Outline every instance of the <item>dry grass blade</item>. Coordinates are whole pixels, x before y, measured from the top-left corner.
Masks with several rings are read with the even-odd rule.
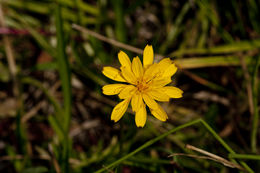
[[[44,105],[44,101],[42,101],[40,102],[30,110],[30,111],[25,114],[24,115],[21,120],[22,123],[25,123],[35,115],[36,115],[36,114]]]
[[[13,79],[16,74],[16,66],[13,53],[12,49],[13,50],[8,36],[7,35],[3,35],[3,37],[5,48],[6,53],[9,67],[12,78],[13,76]],[[0,26],[4,28],[6,27],[5,23],[4,16],[2,8],[2,6],[0,3]]]
[[[75,24],[72,24],[72,28],[73,28],[81,32],[92,36],[100,40],[108,43],[117,47],[121,48],[134,52],[138,54],[143,54],[143,50],[129,45],[123,43],[115,40],[113,39],[108,38],[100,34],[95,32],[88,29]],[[159,59],[162,59],[163,57],[162,55],[156,54],[155,53],[155,57]]]
[[[98,120],[93,120],[89,121],[90,120],[86,121],[81,124],[70,131],[69,136],[72,138],[80,134],[82,131],[83,130],[91,129],[97,127],[99,124],[100,126],[100,121]]]
[[[22,123],[25,123],[34,116],[35,116],[38,111],[44,106],[45,102],[43,101],[40,102],[35,106],[31,109],[30,110],[29,112],[25,113],[21,120]],[[51,92],[49,93],[52,93],[53,96],[54,94],[58,88],[59,88],[61,84],[60,81],[57,81],[52,87],[47,89],[49,91]]]
[[[14,57],[13,50],[9,37],[7,35],[3,35],[3,38],[5,50],[7,58],[9,68],[11,76],[14,82],[13,89],[14,96],[17,97],[18,95],[18,85],[16,75],[17,72],[16,65]],[[0,26],[5,28],[6,26],[4,18],[3,7],[2,9],[2,5],[0,2]]]
[[[229,163],[227,164],[226,162],[224,163],[217,159],[207,156],[201,156],[190,154],[179,153],[175,153],[175,154],[170,155],[167,157],[179,156],[183,156],[199,159],[203,159],[215,161],[219,163],[221,163],[226,166],[228,167],[235,168],[239,169],[244,171],[244,169],[238,165],[228,161]]]
[[[9,161],[20,160],[24,160],[25,158],[25,156],[23,155],[16,155],[12,156],[2,156],[0,157],[0,161]],[[37,156],[32,156],[31,159],[44,160],[51,161],[51,159],[52,159],[50,155],[41,155]],[[81,162],[82,161],[72,158],[70,158],[69,161],[70,164],[79,165]]]
[[[252,87],[249,73],[247,67],[245,60],[245,59],[242,55],[240,59],[241,63],[241,66],[244,73],[245,80],[247,81],[246,83],[247,93],[248,97],[249,109],[251,116],[252,118],[254,113],[253,110],[254,109],[253,102],[253,98]]]
[[[61,173],[61,168],[56,158],[55,158],[52,146],[49,144],[48,146],[51,157],[51,160],[53,163],[54,168],[57,173]]]
[[[129,45],[123,43],[106,37],[100,34],[88,29],[75,24],[72,24],[72,28],[73,28],[81,32],[92,36],[100,40],[108,43],[117,47],[121,48],[134,52],[138,54],[142,54],[143,52],[143,50]],[[209,86],[210,85],[214,87],[214,84],[213,84],[198,76],[190,72],[186,71],[184,71],[184,68],[189,68],[189,65],[188,67],[182,66],[182,63],[183,61],[176,60],[175,62],[178,67],[182,70],[183,70],[185,74],[194,80],[203,85]],[[159,54],[155,54],[155,58],[158,60],[162,59],[164,56]],[[189,63],[189,60],[188,61]],[[186,64],[187,66],[187,63]]]
[[[200,84],[211,88],[220,90],[221,91],[227,91],[226,89],[207,80],[193,73],[178,66],[177,66],[183,73],[192,79]]]
[[[216,155],[209,152],[193,146],[188,144],[185,147],[188,149],[198,152],[207,156],[208,157],[203,156],[189,155],[185,155],[187,156],[199,158],[203,159],[207,159],[215,161],[220,163],[228,167],[235,168],[245,171],[245,169],[239,165],[234,163],[227,160],[222,157]],[[172,154],[171,156],[173,156]]]

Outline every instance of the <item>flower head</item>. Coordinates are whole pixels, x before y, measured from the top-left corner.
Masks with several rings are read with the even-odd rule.
[[[156,101],[164,102],[168,102],[170,98],[178,98],[182,97],[183,91],[178,88],[171,86],[165,86],[172,81],[171,78],[177,70],[177,68],[173,62],[168,58],[164,58],[158,63],[153,63],[154,59],[154,55],[152,46],[148,45],[144,48],[143,57],[143,65],[138,57],[133,58],[132,63],[127,54],[122,51],[118,52],[118,58],[121,65],[120,70],[112,67],[104,67],[102,73],[107,77],[113,80],[120,82],[125,82],[122,84],[111,84],[103,86],[103,94],[108,95],[118,95],[120,99],[124,99],[120,103],[115,106],[112,112],[111,116],[111,120],[115,121],[115,122],[119,121],[126,111],[130,102],[131,102],[132,109],[135,113],[135,120],[137,127],[142,127],[145,125],[147,117],[146,104],[150,110],[151,114],[161,121],[165,121],[169,118],[166,113],[163,109]]]

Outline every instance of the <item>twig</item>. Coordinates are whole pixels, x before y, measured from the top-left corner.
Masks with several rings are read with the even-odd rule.
[[[22,123],[25,123],[37,113],[44,105],[44,101],[41,101],[28,112],[25,114],[24,115],[21,120]],[[59,86],[60,88],[60,81],[57,81],[50,89],[46,89],[48,90],[52,93],[55,93],[58,88]]]
[[[44,101],[39,102],[36,106],[35,106],[31,109],[30,110],[30,111],[25,114],[24,115],[21,120],[22,123],[25,123],[31,118],[41,109],[44,104]]]
[[[82,130],[93,129],[91,128],[97,127],[100,123],[100,121],[98,120],[89,120],[85,121],[77,127],[71,130],[70,129],[69,136],[72,138],[76,136],[81,133]]]
[[[195,81],[202,85],[212,88],[227,92],[228,91],[224,88],[203,78],[202,78],[199,76],[193,73],[178,66],[177,66],[183,73]]]
[[[81,32],[92,36],[100,40],[121,48],[134,52],[138,54],[142,54],[143,52],[143,50],[129,45],[123,43],[115,40],[113,39],[108,38],[100,34],[88,29],[83,27],[76,24],[72,24],[72,28],[73,28]],[[210,86],[208,85],[212,86],[217,87],[212,83],[188,71],[183,69],[179,63],[178,65],[176,61],[176,63],[177,67],[181,70],[188,76],[192,79],[203,85]],[[155,58],[158,60],[162,59],[164,56],[159,54],[155,54]]]
[[[100,34],[95,32],[88,29],[75,24],[72,24],[72,28],[73,28],[81,32],[92,36],[100,40],[108,43],[117,47],[121,48],[134,52],[138,54],[143,54],[143,50],[129,45],[123,43],[110,38],[108,38]],[[155,53],[155,57],[159,59],[162,59],[163,57],[162,55],[156,54]]]

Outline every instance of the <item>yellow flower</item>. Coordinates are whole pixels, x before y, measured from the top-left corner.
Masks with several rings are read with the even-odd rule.
[[[158,63],[153,63],[154,59],[154,55],[152,46],[148,45],[144,48],[143,57],[143,65],[140,60],[139,57],[135,57],[132,62],[130,60],[127,54],[122,51],[118,52],[118,58],[121,65],[120,70],[112,67],[104,67],[102,73],[107,77],[116,81],[123,82],[125,84],[111,84],[103,86],[103,94],[108,95],[118,95],[120,99],[123,99],[123,101],[116,105],[113,110],[111,116],[111,120],[115,121],[115,122],[119,121],[126,111],[131,100],[132,109],[135,113],[135,122],[138,127],[142,127],[145,125],[147,117],[146,105],[148,106],[153,116],[162,121],[166,121],[168,117],[166,113],[162,108],[155,100],[163,102],[168,102],[170,98],[178,98],[182,97],[183,91],[178,88],[171,86],[164,86],[172,82],[171,78],[177,70],[177,68],[173,62],[168,58],[164,58]]]

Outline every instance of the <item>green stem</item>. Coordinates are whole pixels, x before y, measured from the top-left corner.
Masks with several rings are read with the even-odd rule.
[[[115,29],[117,30],[115,30],[117,38],[119,41],[125,43],[126,41],[126,32],[124,20],[124,11],[123,6],[125,1],[123,0],[114,0],[113,2],[112,0],[114,6],[114,10],[116,15],[115,16],[116,21],[115,22],[115,26],[116,24]]]
[[[59,142],[62,142],[63,148],[62,156],[61,161],[62,172],[64,173],[68,173],[69,171],[69,152],[70,148],[69,141],[69,135],[68,137],[70,123],[71,115],[71,84],[70,69],[68,59],[65,52],[65,48],[66,48],[64,36],[63,25],[63,21],[61,15],[61,8],[59,4],[60,3],[57,3],[55,12],[56,26],[57,38],[58,42],[57,49],[58,54],[57,59],[59,74],[61,81],[62,90],[63,94],[64,101],[63,116],[62,115],[63,120],[62,125],[63,123],[64,139],[64,140]]]
[[[200,122],[200,118],[199,120],[195,120],[191,122],[185,124],[177,127],[159,136],[155,138],[150,140],[132,152],[123,157],[107,166],[95,172],[98,173],[105,171],[110,168],[119,164],[125,160],[129,158],[137,153],[142,150],[150,146],[156,142],[160,140],[168,135],[184,128],[190,126],[199,122]]]
[[[200,120],[201,122],[212,135],[221,143],[226,150],[233,154],[235,153],[225,142],[211,127],[203,120],[202,119]]]
[[[193,121],[192,121],[179,126],[159,136],[155,138],[150,140],[132,152],[123,157],[107,166],[95,172],[95,173],[99,173],[107,170],[110,168],[115,166],[126,160],[140,151],[150,146],[156,142],[167,136],[172,133],[173,133],[182,129],[193,125],[198,123],[202,123],[209,132],[223,145],[225,149],[229,151],[231,154],[235,154],[235,153],[224,141],[204,120],[198,119]],[[240,162],[248,172],[253,173],[255,172],[244,162]],[[235,163],[237,162],[235,161],[234,161]]]
[[[219,135],[203,120],[201,118],[200,121],[206,128],[217,140],[218,141],[221,143],[224,148],[232,154],[236,154],[235,151],[231,149]],[[245,162],[241,161],[240,160],[240,164],[249,172],[252,173],[254,172]],[[231,160],[236,163],[238,163],[234,160]]]
[[[260,60],[260,56],[258,56],[256,61],[256,65],[254,71],[252,85],[253,97],[253,101],[254,111],[253,120],[251,136],[251,147],[253,152],[256,153],[257,151],[257,139],[258,121],[259,117],[258,106],[258,71]]]
[[[61,79],[62,90],[64,99],[64,111],[65,115],[64,116],[64,129],[66,129],[68,130],[70,122],[71,102],[71,90],[70,73],[70,69],[68,59],[65,52],[65,41],[64,37],[63,24],[61,16],[61,8],[59,4],[57,4],[56,13],[56,28],[58,44],[57,47],[58,54],[57,59],[59,74],[59,75]]]
[[[255,155],[241,154],[229,154],[228,156],[229,158],[238,159],[255,160],[260,160],[260,155]]]

